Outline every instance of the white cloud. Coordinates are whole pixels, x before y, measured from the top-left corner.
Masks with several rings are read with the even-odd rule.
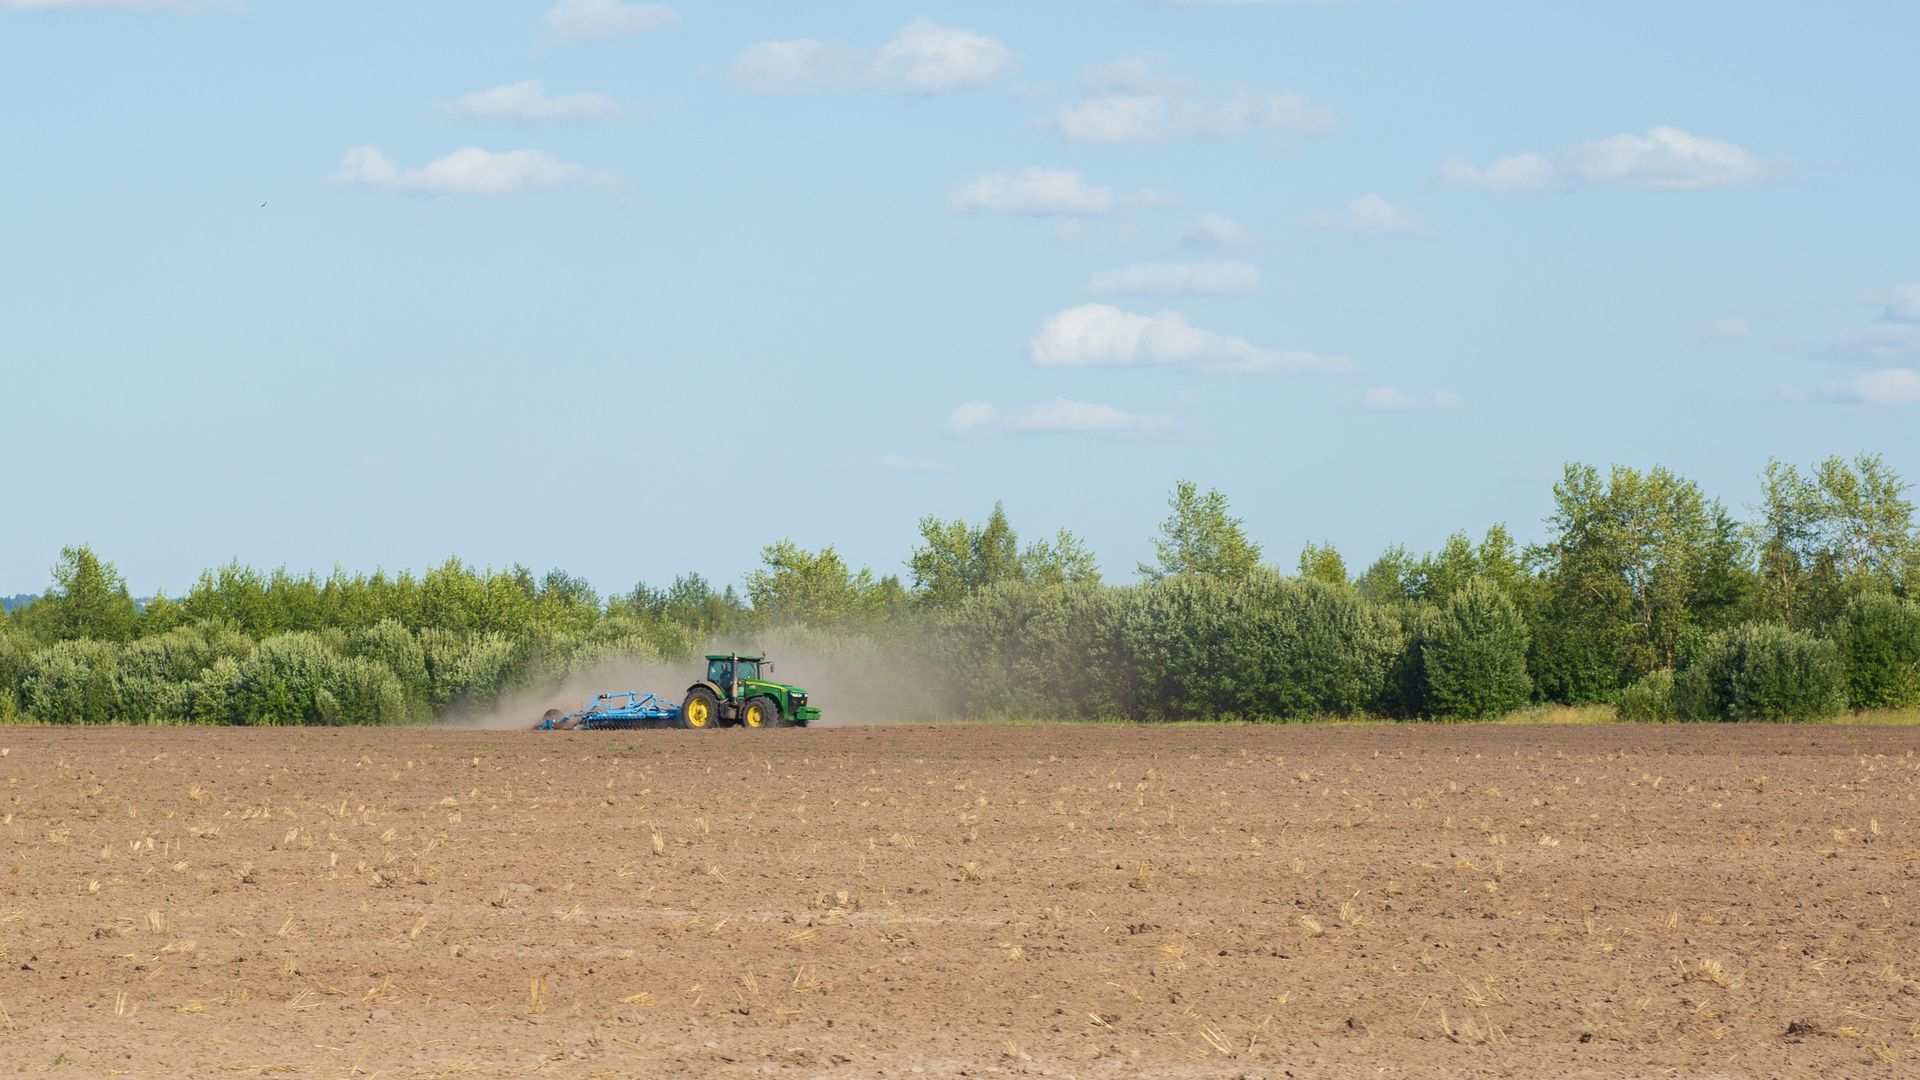
[[[913,20],[879,50],[873,68],[878,78],[916,92],[931,93],[948,91],[983,85],[1001,76],[1013,67],[1013,53],[1002,42],[974,31],[944,26],[924,17]]]
[[[1827,383],[1825,389],[1828,395],[1865,404],[1888,405],[1920,405],[1920,371],[1910,368],[1884,368],[1847,380]]]
[[[1439,167],[1438,180],[1454,186],[1502,192],[1541,192],[1581,185],[1633,187],[1662,190],[1684,190],[1734,186],[1762,181],[1774,173],[1773,167],[1752,152],[1724,140],[1698,136],[1674,127],[1656,127],[1644,135],[1622,134],[1582,144],[1563,155],[1557,162],[1538,152],[1501,157],[1488,166],[1478,167],[1458,157],[1448,159]]]
[[[1084,70],[1080,80],[1081,86],[1093,93],[1156,93],[1185,91],[1193,86],[1193,80],[1164,74],[1159,70],[1163,57],[1147,54],[1135,54],[1120,57]]]
[[[1421,395],[1406,392],[1390,386],[1381,386],[1369,390],[1363,395],[1362,402],[1365,408],[1376,411],[1408,411],[1426,409],[1447,409],[1457,407],[1463,402],[1459,396],[1449,391],[1437,390]]]
[[[1256,290],[1262,279],[1260,267],[1239,260],[1198,263],[1143,263],[1096,274],[1087,290],[1095,294],[1223,294],[1246,293]]]
[[[605,187],[615,182],[612,174],[562,162],[541,151],[519,150],[496,153],[475,147],[462,148],[416,169],[401,169],[376,147],[362,146],[346,153],[339,172],[328,179],[337,186],[361,186],[405,194],[434,195],[501,195],[536,189],[572,187]]]
[[[1316,133],[1332,126],[1331,114],[1299,93],[1288,91],[1240,90],[1214,99],[1174,93],[1139,93],[1109,94],[1062,106],[1040,123],[1068,143],[1079,145],[1116,145],[1170,141],[1192,138],[1225,138],[1251,129]]]
[[[1451,186],[1507,193],[1548,191],[1563,186],[1564,182],[1559,169],[1545,156],[1536,152],[1501,157],[1486,167],[1477,167],[1459,157],[1450,158],[1441,164],[1438,179]]]
[[[841,42],[797,39],[760,42],[749,46],[736,57],[731,68],[732,78],[743,87],[755,93],[772,94],[849,85],[860,79],[865,61],[859,51]]]
[[[1080,434],[1139,437],[1178,435],[1181,427],[1170,417],[1129,412],[1110,405],[1059,398],[1051,401],[1003,410],[987,402],[969,402],[955,407],[948,415],[944,428],[947,434],[957,436],[977,436],[998,433],[1021,434]]]
[[[1380,235],[1408,235],[1424,232],[1424,226],[1417,216],[1407,209],[1396,206],[1376,194],[1368,194],[1353,200],[1340,210],[1315,212],[1306,219],[1307,225],[1318,229]]]
[[[1696,339],[1703,342],[1730,343],[1747,340],[1751,335],[1751,328],[1746,320],[1734,317],[1724,317],[1711,320],[1696,333]]]
[[[1250,232],[1234,219],[1218,213],[1208,213],[1202,215],[1180,238],[1181,246],[1190,248],[1213,249],[1246,247],[1252,244],[1254,239]]]
[[[1346,370],[1350,364],[1343,358],[1257,346],[1244,339],[1194,327],[1181,313],[1166,310],[1150,316],[1131,313],[1106,304],[1085,304],[1060,312],[1046,321],[1028,344],[1029,357],[1035,365],[1074,367],[1165,365],[1189,366],[1206,372],[1230,374],[1284,373]]]
[[[676,24],[679,20],[678,13],[667,7],[655,4],[629,4],[613,0],[559,0],[543,17],[549,28],[560,40],[573,41],[634,35]]]
[[[931,460],[914,459],[896,454],[888,454],[880,458],[878,463],[881,468],[888,471],[916,474],[936,474],[953,472],[953,467],[948,463]]]
[[[468,94],[444,106],[445,110],[460,115],[482,119],[528,122],[547,122],[606,118],[619,114],[619,104],[609,96],[593,92],[579,92],[556,95],[549,95],[538,79],[503,85],[488,90]]]
[[[1576,173],[1588,183],[1675,190],[1730,186],[1758,181],[1768,176],[1769,168],[1753,153],[1723,140],[1694,136],[1678,128],[1660,127],[1643,136],[1624,134],[1589,143],[1573,152],[1569,162]]]
[[[919,93],[945,92],[983,85],[997,79],[1013,67],[1013,53],[1000,41],[973,31],[945,26],[924,18],[916,19],[872,53],[842,42],[811,39],[773,40],[751,44],[734,59],[731,71],[734,81],[754,93],[773,94],[874,84]]]
[[[983,174],[966,183],[952,196],[951,205],[958,212],[989,212],[1046,215],[1071,214],[1109,214],[1129,209],[1163,206],[1175,201],[1171,194],[1150,189],[1124,195],[1106,187],[1090,184],[1078,170],[1033,167],[1017,171]]]
[[[1885,360],[1920,355],[1920,324],[1892,321],[1883,321],[1843,333],[1835,351],[1843,355],[1862,356]]]
[[[1920,282],[1898,284],[1876,299],[1885,304],[1885,315],[1887,319],[1903,322],[1920,322]]]

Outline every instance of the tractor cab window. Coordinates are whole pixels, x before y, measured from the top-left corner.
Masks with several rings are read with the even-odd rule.
[[[737,664],[737,676],[741,681],[756,680],[760,679],[759,662],[752,660],[739,660]]]
[[[708,680],[724,690],[730,686],[733,678],[733,661],[724,659],[716,659],[709,662]]]

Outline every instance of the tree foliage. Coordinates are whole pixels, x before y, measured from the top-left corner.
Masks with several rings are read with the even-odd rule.
[[[1533,688],[1527,667],[1529,632],[1517,609],[1496,583],[1475,577],[1457,589],[1422,636],[1420,659],[1426,711],[1438,717],[1481,718],[1500,715],[1526,704]]]
[[[1259,563],[1261,548],[1246,537],[1241,519],[1231,516],[1225,496],[1213,489],[1201,494],[1193,481],[1179,481],[1168,502],[1170,512],[1152,543],[1156,557],[1155,564],[1140,564],[1139,572],[1149,583],[1183,575],[1235,578],[1250,573]]]
[[[483,709],[573,676],[649,662],[689,663],[705,648],[797,643],[811,660],[848,665],[825,681],[796,670],[822,701],[856,702],[877,716],[1086,716],[1149,720],[1207,717],[1280,718],[1374,712],[1407,717],[1487,717],[1529,702],[1616,702],[1623,716],[1653,719],[1805,718],[1836,709],[1920,706],[1920,550],[1905,482],[1877,456],[1825,460],[1808,471],[1771,463],[1753,522],[1741,524],[1691,482],[1665,469],[1567,467],[1541,541],[1522,552],[1505,526],[1452,534],[1432,553],[1390,546],[1356,578],[1332,544],[1306,544],[1292,578],[1260,564],[1260,550],[1218,491],[1177,484],[1139,585],[1104,583],[1090,547],[1068,530],[1024,545],[1000,504],[981,522],[923,518],[904,582],[852,564],[835,548],[774,541],[736,589],[694,574],[608,596],[565,570],[479,569],[452,557],[419,573],[262,571],[234,562],[206,571],[183,596],[134,600],[120,572],[84,545],[63,549],[46,592],[0,618],[0,720],[76,723],[356,724],[413,721]]]

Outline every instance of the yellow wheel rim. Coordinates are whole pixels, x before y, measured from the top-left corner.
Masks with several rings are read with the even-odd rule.
[[[744,715],[744,724],[751,728],[758,728],[764,726],[766,717],[760,704],[748,705]]]
[[[695,728],[703,728],[707,726],[711,717],[710,707],[704,699],[696,699],[688,704],[686,710],[686,718],[689,726]]]

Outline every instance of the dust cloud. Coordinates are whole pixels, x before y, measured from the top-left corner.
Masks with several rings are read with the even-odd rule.
[[[955,718],[959,681],[950,666],[911,643],[796,632],[792,634],[773,633],[750,645],[734,642],[710,642],[705,651],[766,655],[775,665],[767,679],[799,687],[808,692],[808,703],[823,710],[817,726],[828,727],[929,723]],[[656,694],[665,702],[678,706],[690,686],[704,675],[705,661],[697,656],[678,663],[629,657],[610,659],[575,673],[504,693],[491,706],[466,708],[456,705],[437,722],[437,726],[477,730],[521,730],[536,727],[547,710],[578,711],[598,694],[631,691]]]

